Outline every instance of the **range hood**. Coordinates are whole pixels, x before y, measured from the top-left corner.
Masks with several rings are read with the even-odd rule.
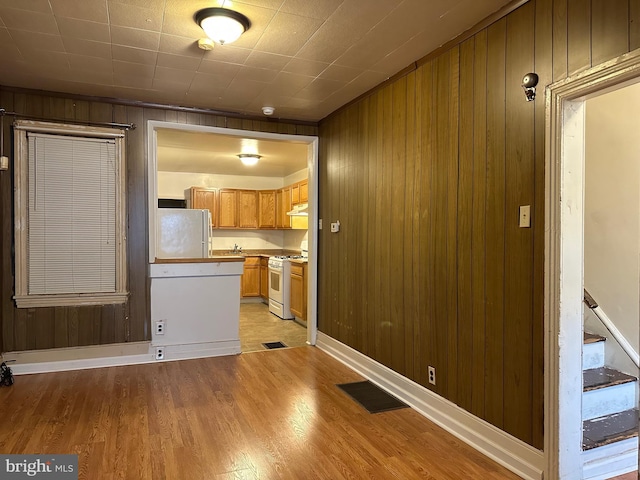
[[[287,211],[287,215],[292,216],[308,216],[308,204],[306,203],[302,203],[304,204],[300,204],[294,205],[292,210],[288,212]]]

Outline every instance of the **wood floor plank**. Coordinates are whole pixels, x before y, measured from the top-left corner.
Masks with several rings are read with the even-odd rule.
[[[437,480],[455,478],[514,479],[518,477],[461,442],[410,408],[370,415],[340,390],[335,384],[363,380],[360,376],[315,347],[306,346],[223,357],[56,373],[18,376],[13,387],[0,389],[0,407],[13,421],[0,423],[0,449],[7,453],[75,453],[79,455],[79,479],[86,479],[283,479],[355,479],[428,478]]]

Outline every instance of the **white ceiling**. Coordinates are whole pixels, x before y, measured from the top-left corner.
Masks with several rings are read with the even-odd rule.
[[[218,134],[166,129],[157,129],[157,151],[158,171],[252,176],[275,177],[285,177],[306,168],[308,146],[304,143],[259,139]],[[237,155],[241,153],[256,153],[263,156],[256,166],[246,166],[242,164]]]
[[[0,61],[2,65],[1,85],[181,106],[196,107],[261,116],[261,106],[275,106],[275,117],[299,120],[318,121],[448,41],[509,2],[504,0],[110,0],[0,0]],[[221,6],[239,11],[250,19],[252,26],[237,42],[205,52],[197,47],[197,42],[204,34],[193,18],[198,9]]]

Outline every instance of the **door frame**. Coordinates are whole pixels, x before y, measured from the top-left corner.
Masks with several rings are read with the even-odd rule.
[[[157,129],[170,129],[194,132],[210,133],[247,138],[262,139],[303,143],[307,143],[308,193],[309,202],[308,215],[308,240],[309,244],[307,308],[307,343],[315,346],[317,338],[317,296],[318,274],[318,171],[318,136],[284,134],[186,124],[154,120],[148,120],[145,126],[147,130],[147,144],[148,172],[147,179],[148,201],[148,239],[149,263],[153,263],[155,259],[156,238],[157,194],[158,187],[157,172]]]
[[[583,253],[585,134],[585,103],[587,99],[638,81],[640,77],[640,53],[639,49],[548,86],[546,90],[545,173],[545,357],[544,439],[545,467],[545,478],[581,479],[583,471],[581,408],[576,407],[582,403],[582,363],[583,325],[582,310],[583,288]]]

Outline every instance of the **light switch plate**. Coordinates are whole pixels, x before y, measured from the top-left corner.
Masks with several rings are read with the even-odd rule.
[[[530,205],[524,205],[519,207],[519,227],[522,228],[530,228],[531,224],[530,213]]]

